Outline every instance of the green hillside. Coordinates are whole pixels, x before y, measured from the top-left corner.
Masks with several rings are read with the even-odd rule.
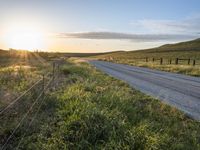
[[[98,56],[100,58],[110,57],[117,58],[139,58],[150,57],[161,58],[159,57],[168,58],[174,58],[178,57],[183,58],[200,59],[200,39],[195,39],[195,40],[184,42],[177,43],[173,44],[167,44],[159,47],[148,49],[133,51],[123,52],[121,51],[117,53],[114,53],[106,54]]]
[[[199,69],[200,63],[200,39],[190,41],[173,44],[168,44],[155,48],[148,49],[135,51],[131,51],[114,53],[107,54],[95,56],[94,58],[96,58],[100,60],[111,61],[117,63],[127,64],[137,66],[147,67],[155,69],[173,72],[191,75],[198,76],[200,76],[200,67]],[[188,65],[188,60],[181,60],[179,61],[179,65],[175,65],[176,60],[177,58],[182,59],[190,59],[190,63]],[[162,65],[160,65],[160,61],[162,57],[163,61]],[[192,66],[194,59],[196,66]]]
[[[168,44],[161,46],[160,47],[147,50],[146,51],[150,52],[154,52],[159,51],[157,52],[163,51],[161,52],[166,51],[200,51],[200,38],[198,39],[197,39],[189,41],[183,42],[172,44]]]
[[[200,50],[200,37],[199,39],[191,40],[193,41],[182,42],[174,44],[170,44],[164,45],[158,48],[161,50]]]

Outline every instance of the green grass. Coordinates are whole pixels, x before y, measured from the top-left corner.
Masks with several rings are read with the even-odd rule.
[[[182,112],[181,112],[174,108],[164,104],[157,100],[143,94],[131,88],[123,82],[108,76],[96,70],[92,67],[85,63],[70,63],[65,66],[62,69],[66,77],[62,88],[49,94],[37,117],[36,121],[26,133],[25,137],[21,142],[20,149],[50,149],[54,150],[59,149],[168,149],[200,149],[200,123],[186,117]],[[17,145],[23,132],[26,127],[21,127],[15,139],[11,145],[11,148]]]
[[[20,95],[29,88],[37,81],[42,78],[42,75],[45,74],[45,83],[48,79],[47,73],[51,72],[52,70],[51,62],[44,61],[41,57],[37,56],[32,53],[26,52],[17,52],[11,55],[6,52],[5,54],[0,54],[0,58],[2,57],[1,61],[0,70],[0,110],[2,110],[16,99]],[[0,114],[0,150],[2,145],[12,132],[28,110],[41,91],[41,83],[36,86],[29,92],[23,97],[2,114]],[[14,141],[18,141],[23,135],[26,131],[28,127],[27,126],[37,109],[34,106],[34,111],[32,111],[20,128],[19,132],[15,133],[18,138],[11,139]],[[8,149],[12,149],[17,146],[15,144],[13,148],[12,142],[8,147]],[[38,102],[36,106],[40,105]]]
[[[46,61],[38,55],[36,55],[33,53],[22,51],[18,51],[10,53],[11,52],[4,51],[0,53],[0,108],[4,107],[23,92],[31,86],[31,85],[42,77],[42,74],[46,74],[52,70],[51,66],[51,62]]]

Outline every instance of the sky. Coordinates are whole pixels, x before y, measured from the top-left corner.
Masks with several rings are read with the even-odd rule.
[[[172,43],[200,38],[200,0],[125,0],[0,0],[0,48],[3,49],[15,48],[20,49],[36,49],[48,51],[73,52],[101,52],[123,50],[133,50],[149,48],[159,46],[168,43]]]

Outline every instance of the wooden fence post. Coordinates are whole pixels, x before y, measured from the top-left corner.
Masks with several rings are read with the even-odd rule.
[[[146,57],[146,62],[148,62],[148,57]]]
[[[171,58],[169,61],[169,64],[173,63],[172,62]]]
[[[58,71],[59,73],[60,71],[60,67],[59,63],[57,67]]]
[[[188,59],[188,65],[190,65],[190,59]]]
[[[55,62],[53,62],[53,81],[54,83],[55,73]]]
[[[196,61],[194,59],[193,61],[193,66],[197,65],[196,64]]]
[[[43,73],[43,80],[42,84],[43,88],[42,86],[43,90],[43,96],[44,98],[45,90],[44,92],[45,88],[45,75]]]
[[[152,60],[154,63],[155,59],[155,58],[153,58]]]
[[[163,63],[163,58],[160,58],[160,65],[164,64]]]
[[[175,63],[177,66],[178,62],[178,58],[177,57]]]

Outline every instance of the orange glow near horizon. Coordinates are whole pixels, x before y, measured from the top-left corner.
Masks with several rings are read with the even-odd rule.
[[[31,50],[40,49],[44,49],[45,47],[45,35],[43,31],[38,28],[33,26],[21,25],[11,25],[13,26],[8,27],[4,34],[4,42],[7,47],[17,49]]]
[[[157,41],[157,45],[154,44],[156,43],[152,43],[132,42],[128,40],[102,39],[96,39],[66,38],[62,38],[58,37],[59,31],[54,32],[53,28],[51,29],[47,26],[37,24],[33,22],[24,22],[20,19],[19,22],[12,22],[8,21],[8,23],[4,23],[4,24],[0,30],[1,34],[0,35],[0,49],[7,49],[11,48],[21,50],[26,50],[33,51],[35,50],[51,52],[72,52],[83,53],[104,52],[120,50],[132,50],[137,49],[142,47],[144,50],[144,48],[153,47],[161,45]]]

